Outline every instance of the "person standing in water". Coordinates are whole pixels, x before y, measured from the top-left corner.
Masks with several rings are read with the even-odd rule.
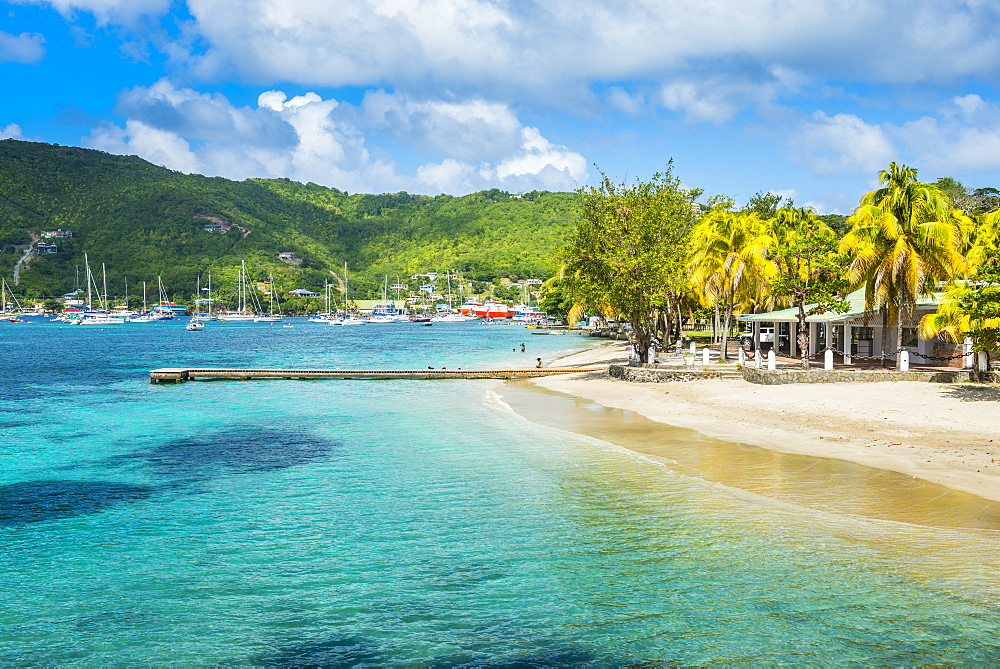
[[[535,359],[537,360],[536,368],[542,368],[542,360],[540,357]]]
[[[520,344],[521,352],[525,352],[526,348],[524,343],[522,343]]]

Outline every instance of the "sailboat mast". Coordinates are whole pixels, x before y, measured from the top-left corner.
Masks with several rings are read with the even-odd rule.
[[[89,266],[89,259],[87,254],[85,252],[85,278],[87,286],[86,306],[88,311],[92,309],[91,280],[91,274]]]
[[[146,312],[147,310],[146,283],[145,280],[144,282],[143,280],[143,311]]]
[[[107,291],[106,270],[105,263],[102,263],[102,274],[103,292],[103,296],[102,309],[107,310],[108,308],[108,296]]]

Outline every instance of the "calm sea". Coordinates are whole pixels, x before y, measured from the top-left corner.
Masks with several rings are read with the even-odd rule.
[[[218,381],[156,386],[148,384],[148,369],[170,366],[251,366],[392,368],[528,366],[589,342],[572,335],[539,337],[514,326],[390,324],[334,329],[297,320],[294,326],[208,324],[202,333],[186,332],[181,322],[90,329],[48,323],[0,324],[0,664],[198,664],[367,666],[598,665],[745,663],[957,663],[1000,660],[1000,534],[983,529],[935,528],[794,504],[700,478],[643,453],[559,428],[559,421],[528,422],[499,397],[508,390],[494,381]],[[531,403],[530,390],[516,389],[519,404]],[[543,402],[549,414],[571,410]]]

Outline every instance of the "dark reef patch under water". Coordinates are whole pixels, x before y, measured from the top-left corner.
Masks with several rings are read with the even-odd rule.
[[[301,465],[330,456],[341,443],[323,438],[302,429],[283,429],[238,427],[231,430],[222,430],[204,437],[188,437],[171,440],[148,451],[140,452],[124,457],[142,460],[142,466],[158,477],[180,482],[187,481],[201,481],[221,475],[276,471]]]
[[[85,481],[50,479],[14,483],[0,486],[0,526],[14,526],[94,514],[115,507],[144,500],[151,496],[156,489],[152,487],[131,485],[107,481]]]

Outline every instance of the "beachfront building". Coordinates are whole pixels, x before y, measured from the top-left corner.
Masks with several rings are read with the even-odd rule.
[[[859,289],[845,297],[849,304],[848,310],[842,313],[824,312],[806,317],[806,324],[809,329],[809,352],[810,357],[830,348],[839,354],[848,353],[851,358],[880,357],[884,351],[888,360],[895,360],[896,324],[891,322],[887,324],[881,311],[869,311],[865,309],[864,289]],[[752,342],[750,347],[765,352],[774,347],[776,355],[798,358],[800,354],[797,344],[798,321],[795,307],[762,313],[745,315],[738,319],[750,329],[746,335]],[[911,361],[916,364],[932,363],[932,357],[948,357],[968,352],[964,344],[956,344],[936,338],[924,339],[919,337],[918,330],[921,317],[936,311],[945,296],[941,293],[919,299],[915,308],[903,321],[902,346],[909,351]],[[965,359],[959,358],[949,361],[937,361],[932,364],[961,367],[967,366]]]

